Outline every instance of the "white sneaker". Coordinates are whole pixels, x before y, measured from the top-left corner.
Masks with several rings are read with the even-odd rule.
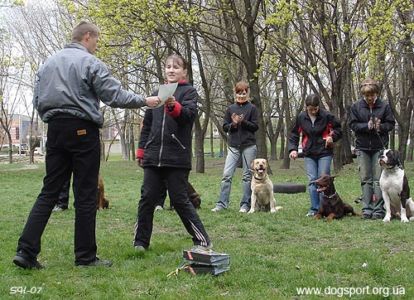
[[[212,251],[213,245],[210,241],[210,245],[209,243],[208,246],[194,245],[191,249],[192,251],[201,252],[208,251]]]
[[[241,207],[239,211],[241,213],[247,213],[248,211],[249,210],[245,207]]]
[[[311,211],[307,213],[306,216],[307,217],[314,217],[316,213],[312,211]]]
[[[53,208],[53,210],[51,211],[56,212],[60,212],[66,210],[66,209],[61,207],[57,205]]]
[[[213,212],[218,212],[222,210],[224,208],[218,207],[217,206],[212,209],[210,210]]]
[[[143,253],[144,252],[148,250],[146,249],[142,246],[140,245],[136,245],[138,246],[134,246],[135,251],[139,253]]]
[[[158,204],[155,208],[155,211],[163,210],[163,207],[159,205]]]

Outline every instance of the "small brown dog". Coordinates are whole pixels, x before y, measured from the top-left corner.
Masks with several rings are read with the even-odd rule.
[[[192,185],[188,180],[187,182],[187,191],[189,199],[191,203],[194,207],[196,209],[200,209],[201,207],[201,198],[200,196]],[[161,207],[165,205],[164,204],[166,196],[166,191],[163,196],[162,194],[160,201],[161,203],[160,205]],[[170,209],[174,209],[174,206],[173,206],[170,201]]]
[[[105,198],[104,191],[104,185],[103,180],[101,176],[99,176],[98,182],[98,186],[97,205],[97,209],[108,209],[109,207],[109,201]]]
[[[192,204],[193,204],[194,208],[199,209],[201,205],[201,200],[200,195],[199,195],[189,181],[187,185],[189,199]]]
[[[348,214],[357,215],[354,210],[353,207],[343,202],[339,195],[337,193],[334,184],[334,176],[327,175],[323,175],[314,182],[318,187],[317,192],[323,192],[323,196],[320,203],[319,209],[315,217],[317,219],[321,219],[322,217],[326,217],[328,222],[334,219],[339,219]]]

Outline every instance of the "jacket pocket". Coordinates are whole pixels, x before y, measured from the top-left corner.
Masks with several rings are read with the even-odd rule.
[[[183,148],[181,149],[186,149],[186,148],[181,142],[175,135],[176,134],[171,134],[171,137]]]
[[[144,147],[145,150],[154,139],[154,137],[153,137],[147,141]]]

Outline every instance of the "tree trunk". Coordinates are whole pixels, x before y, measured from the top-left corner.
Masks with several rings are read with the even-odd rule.
[[[214,135],[213,126],[213,122],[210,121],[209,123],[210,127],[210,155],[213,159],[215,157],[214,148]]]
[[[282,115],[285,114],[286,137],[288,138],[293,126],[294,121],[292,120],[289,103],[288,84],[288,80],[287,75],[288,77],[287,51],[285,47],[281,51],[281,57],[280,57],[282,73]],[[286,143],[282,149],[284,149],[283,160],[281,167],[281,169],[290,169],[290,161],[288,147],[288,142],[286,138]],[[288,31],[287,25],[283,30],[283,36],[287,41]]]
[[[205,171],[204,149],[204,136],[203,132],[201,128],[200,118],[198,115],[197,117],[194,124],[195,142],[195,147],[194,152],[195,150],[196,164],[196,173],[204,173]]]
[[[6,130],[6,134],[8,137],[9,145],[8,154],[9,164],[12,164],[13,162],[13,152],[12,137],[9,129],[7,132]]]
[[[105,157],[106,157],[105,153],[106,153],[105,147],[105,143],[103,139],[102,132],[102,131],[101,129],[99,133],[100,139],[100,159],[101,161],[105,161]]]
[[[407,152],[407,161],[413,161],[414,143],[414,113],[411,114],[410,129],[410,141]]]
[[[204,98],[202,102],[202,110],[203,114],[200,112],[197,117],[195,123],[195,134],[196,168],[196,173],[204,173],[205,171],[204,143],[204,139],[206,134],[209,122],[211,109],[210,89],[207,80],[205,72],[204,67],[203,61],[200,53],[197,36],[194,32],[193,37],[193,42],[197,59],[201,81],[204,92]],[[201,118],[202,114],[204,116],[201,123]],[[191,49],[187,50],[191,53]],[[188,40],[188,47],[190,46]]]
[[[132,119],[128,126],[129,136],[129,160],[131,160],[135,161],[135,144],[134,127],[133,129],[134,125],[133,119]],[[133,114],[132,113],[131,118],[133,118]]]

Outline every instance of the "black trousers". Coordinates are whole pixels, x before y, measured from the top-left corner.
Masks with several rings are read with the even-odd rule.
[[[69,178],[63,185],[58,197],[58,201],[57,201],[56,205],[64,209],[68,209],[69,203],[70,184],[70,179]]]
[[[55,118],[49,122],[47,138],[46,169],[46,174],[43,181],[43,187],[31,211],[18,243],[17,253],[32,259],[36,258],[41,249],[41,237],[63,185],[70,179],[71,172],[73,172],[73,180],[75,215],[75,238],[74,243],[75,263],[88,263],[95,259],[97,249],[95,235],[97,186],[100,161],[99,129],[97,125],[88,121],[71,118]]]
[[[192,237],[193,243],[196,245],[208,246],[210,242],[208,235],[194,207],[189,200],[188,195],[187,186],[189,170],[176,168],[168,168],[148,167],[144,169],[144,179],[141,197],[138,207],[138,215],[137,222],[135,226],[135,231],[134,246],[138,245],[149,248],[153,227],[153,219],[155,206],[159,204],[160,195],[165,185],[164,181],[166,181],[169,195],[171,202],[179,216],[187,231]]]

